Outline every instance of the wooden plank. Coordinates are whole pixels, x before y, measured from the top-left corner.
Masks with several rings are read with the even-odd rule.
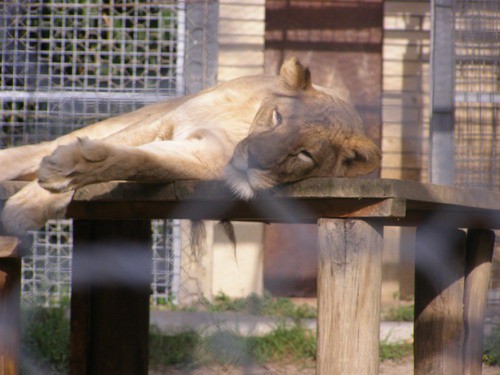
[[[271,191],[261,193],[258,198],[247,201],[238,200],[222,181],[180,181],[169,184],[147,184],[116,182],[90,185],[78,190],[67,212],[67,217],[90,218],[102,215],[102,218],[144,218],[150,215],[159,215],[174,207],[176,211],[168,214],[183,217],[190,215],[195,217],[207,209],[214,219],[266,220],[267,216],[276,214],[269,205],[277,202],[276,209],[290,204],[294,207],[300,207],[306,220],[323,216],[336,217],[340,209],[348,216],[345,206],[357,201],[357,208],[372,204],[376,200],[395,198],[401,202],[406,201],[407,210],[411,209],[425,217],[436,211],[447,213],[453,217],[466,219],[470,216],[475,218],[465,223],[471,223],[481,228],[500,228],[500,192],[465,189],[400,180],[359,178],[312,178],[295,183],[279,186]],[[2,187],[10,185],[3,182],[0,186],[0,199],[9,197],[2,197]],[[328,202],[332,212],[326,212],[322,205],[327,206],[324,202]],[[300,220],[300,212],[296,212],[294,222]],[[306,212],[316,206],[318,211]]]
[[[483,343],[484,327],[484,317],[487,301],[487,296],[495,239],[495,232],[488,230],[469,230],[467,238],[466,273],[464,304],[464,316],[466,327],[466,333],[464,347],[464,375],[480,375],[482,370]]]
[[[18,247],[20,243],[20,240],[16,237],[4,236],[0,236],[0,259],[3,258],[16,257],[19,255],[18,252]]]
[[[360,374],[371,375],[378,374],[379,358],[379,336],[382,258],[383,239],[381,227],[360,220],[320,219],[318,223],[319,256],[318,275],[318,311],[317,374],[322,375],[356,375]],[[358,357],[362,360],[352,360]]]
[[[295,183],[278,186],[271,192],[260,193],[259,198],[249,201],[254,203],[260,200],[283,198],[292,198],[308,200],[315,198],[321,199],[344,198],[399,198],[415,201],[433,203],[441,205],[451,205],[494,210],[500,210],[500,192],[458,188],[410,181],[386,179],[356,178],[310,178]],[[147,184],[114,182],[90,185],[80,189],[75,194],[72,202],[103,201],[115,201],[146,202],[204,200],[210,201],[227,200],[239,202],[222,181],[179,181],[171,184]]]
[[[465,232],[433,225],[423,228],[418,228],[417,235],[415,284],[415,296],[414,357],[415,375],[440,375],[463,374],[463,359],[464,319],[463,308],[466,239]]]
[[[444,205],[449,205],[492,210],[500,210],[500,192],[459,188],[409,181],[393,179],[363,178],[311,178],[294,183],[282,185],[270,192],[260,194],[259,198],[249,201],[254,202],[267,199],[292,198],[305,201],[315,198],[327,200],[334,198],[354,198],[358,199],[373,198],[399,198],[407,200]],[[169,201],[176,202],[194,200],[216,201],[221,200],[239,201],[222,181],[179,181],[169,184],[145,184],[130,182],[111,182],[90,185],[77,190],[73,199],[73,203],[94,201],[127,202],[156,202]],[[1,182],[0,187],[0,201],[6,199],[12,195],[14,190],[20,189],[26,183]]]
[[[148,375],[148,344],[150,277],[151,267],[150,240],[150,221],[136,220],[110,221],[74,221],[74,249],[71,330],[71,375]]]
[[[19,361],[20,339],[20,293],[21,271],[21,258],[9,257],[7,258],[0,258],[0,375],[15,375],[19,374]]]
[[[270,199],[245,202],[228,200],[224,201],[189,200],[181,202],[156,202],[152,201],[140,202],[129,202],[125,205],[105,201],[73,203],[68,211],[68,215],[73,218],[95,219],[132,218],[162,218],[208,220],[228,219],[246,221],[291,222],[289,223],[306,222],[315,222],[318,217],[397,218],[405,217],[405,202],[398,199],[366,199],[342,198],[337,200],[316,200],[312,199],[304,202],[288,199]]]

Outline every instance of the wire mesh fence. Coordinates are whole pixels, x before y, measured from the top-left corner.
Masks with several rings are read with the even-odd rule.
[[[113,114],[127,112],[154,100],[183,93],[183,87],[177,83],[183,72],[176,54],[184,54],[177,41],[181,36],[178,29],[181,8],[177,3],[162,4],[157,2],[133,0],[114,2],[103,0],[82,3],[69,0],[44,0],[35,2],[29,1],[8,2],[3,6],[0,87],[3,116],[0,133],[0,144],[4,147],[47,140],[87,124],[98,121]]]
[[[214,82],[213,54],[217,52],[214,33],[217,29],[217,14],[213,8],[217,3],[210,1],[99,0],[80,1],[76,0],[14,0],[0,3],[0,148],[49,140],[80,127],[109,117],[116,114],[128,112],[152,102],[198,90]],[[34,233],[32,253],[23,258],[23,292],[39,304],[46,305],[59,302],[68,295],[71,275],[72,224],[70,220],[49,222],[43,231]],[[179,285],[181,246],[178,225],[170,221],[157,220],[152,222],[153,264],[152,303],[160,303],[175,298]]]
[[[457,0],[455,4],[455,57],[456,61],[455,82],[456,99],[455,122],[455,179],[457,185],[471,187],[496,190],[500,189],[500,29],[500,5],[499,1],[483,0]]]
[[[454,129],[455,151],[455,184],[463,187],[494,190],[500,190],[500,25],[500,2],[493,0],[454,0],[455,40],[455,122]],[[500,310],[500,234],[497,230],[497,239],[488,301],[490,315],[497,315]]]

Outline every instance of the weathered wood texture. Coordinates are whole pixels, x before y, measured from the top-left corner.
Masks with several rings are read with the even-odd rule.
[[[99,267],[108,271],[116,269],[116,262],[107,266],[99,256],[102,250],[92,252],[92,266],[83,271],[78,269],[82,256],[92,251],[92,244],[120,244],[121,256],[113,259],[130,259],[130,253],[123,255],[123,249],[135,242],[149,240],[149,226],[140,220],[132,221],[126,220],[156,217],[234,219],[242,218],[272,222],[285,219],[296,222],[321,218],[319,230],[320,250],[318,290],[319,302],[318,366],[319,374],[369,374],[377,372],[381,253],[381,235],[378,227],[385,223],[400,226],[427,223],[427,227],[418,229],[416,288],[415,357],[416,375],[461,374],[464,367],[464,354],[476,362],[481,319],[477,303],[483,303],[485,286],[483,254],[484,240],[474,239],[474,231],[470,232],[467,266],[465,255],[465,233],[441,228],[500,228],[500,193],[469,190],[404,181],[380,179],[344,179],[318,178],[285,185],[248,202],[238,201],[221,181],[181,181],[170,184],[109,183],[92,185],[78,190],[68,210],[69,217],[80,219],[112,218],[118,221],[75,222],[75,277],[86,277],[86,271]],[[147,369],[148,282],[137,292],[125,285],[85,286],[76,278],[73,283],[76,288],[72,306],[72,374],[84,375],[145,374]],[[7,198],[23,184],[1,183],[0,200]],[[149,275],[149,265],[133,262],[143,275]],[[145,252],[150,250],[143,245],[136,245]],[[134,274],[126,271],[117,273],[129,276]],[[468,324],[465,332],[464,317]],[[354,357],[364,360],[352,361]]]
[[[78,221],[74,221],[73,289],[71,307],[71,348],[70,371],[72,375],[147,375],[148,367],[148,347],[150,276],[151,269],[150,238],[150,222],[141,220],[107,221]]]
[[[20,324],[20,292],[21,270],[21,260],[17,256],[18,239],[10,237],[0,237],[0,375],[17,375],[19,371]]]
[[[464,375],[480,375],[482,367],[484,324],[484,318],[487,300],[487,294],[495,240],[495,235],[493,231],[485,230],[469,230],[467,237],[466,272],[464,303],[465,336],[464,349]]]
[[[3,258],[16,257],[19,255],[18,252],[18,245],[20,244],[20,240],[16,237],[2,236],[0,236],[0,259]]]
[[[318,375],[371,375],[378,374],[379,358],[379,335],[382,251],[383,247],[382,228],[361,220],[320,219],[318,223],[319,227],[318,306],[317,371]]]
[[[294,220],[299,220],[323,217],[384,217],[395,218],[395,225],[404,225],[410,216],[414,215],[438,212],[443,215],[453,216],[459,224],[471,217],[476,219],[480,217],[481,222],[474,221],[474,224],[488,228],[500,228],[500,220],[497,214],[500,209],[500,192],[465,189],[400,180],[355,178],[312,178],[295,183],[279,186],[271,192],[260,194],[259,198],[246,202],[237,199],[222,181],[180,181],[168,184],[148,184],[113,182],[90,185],[76,191],[73,200],[68,209],[67,217],[84,219],[97,218],[156,218],[165,215],[178,218],[208,216],[215,219],[228,218],[234,219],[243,218],[268,221],[278,220],[291,215]],[[24,184],[5,182],[0,184],[0,201],[8,198]],[[405,221],[400,220],[401,215],[405,216]]]
[[[438,375],[463,374],[464,308],[464,285],[466,242],[465,232],[454,229],[443,228],[436,225],[417,229],[415,309],[414,350],[415,375]]]

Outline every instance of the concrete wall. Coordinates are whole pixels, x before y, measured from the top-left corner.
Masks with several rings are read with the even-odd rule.
[[[430,40],[430,1],[404,1],[386,0],[384,9],[383,86],[382,115],[383,119],[382,132],[382,149],[383,155],[381,177],[428,182],[428,152],[429,116],[428,110],[429,98],[429,62]],[[413,269],[415,232],[413,228],[397,228],[385,227],[384,263],[382,299],[386,302],[396,298],[412,297],[413,292],[414,276]]]
[[[264,0],[248,0],[242,1],[220,0],[219,11],[220,16],[219,23],[219,60],[218,77],[219,81],[226,81],[230,79],[246,75],[262,74],[264,69],[264,29],[265,25],[264,20],[265,13]]]
[[[226,0],[220,0],[219,37],[219,57],[218,80],[222,82],[245,75],[255,75],[264,73],[264,17],[265,13],[264,0],[247,0],[243,2]],[[232,297],[239,297],[246,296],[252,293],[263,294],[263,253],[262,246],[263,224],[257,223],[239,223],[235,222],[234,225],[237,242],[236,252],[227,237],[217,225],[214,230],[212,255],[211,288],[212,297],[221,291]]]

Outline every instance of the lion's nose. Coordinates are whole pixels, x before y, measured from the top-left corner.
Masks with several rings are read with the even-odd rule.
[[[248,168],[251,169],[265,169],[265,167],[262,163],[258,156],[252,152],[250,148],[249,147],[248,154]]]

